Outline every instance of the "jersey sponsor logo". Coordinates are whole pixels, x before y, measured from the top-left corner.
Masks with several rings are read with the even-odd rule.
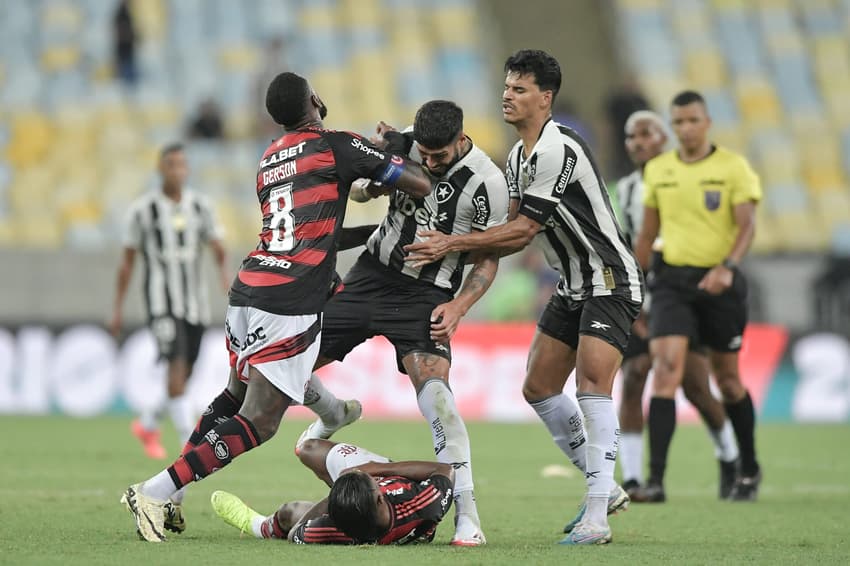
[[[284,259],[269,255],[257,254],[251,257],[260,260],[260,266],[269,267],[274,267],[284,269],[289,269],[293,264],[289,261]]]
[[[404,488],[399,488],[385,491],[386,496],[387,495],[400,495],[405,492]]]
[[[294,157],[303,152],[306,142],[300,142],[298,145],[285,148],[269,156],[261,161],[261,168],[263,168]]]
[[[593,320],[591,323],[590,327],[593,329],[601,330],[605,331],[609,329],[611,325],[603,323],[599,321]]]
[[[562,195],[571,177],[576,161],[575,157],[569,156],[565,163],[555,188],[555,194]]]
[[[408,217],[412,216],[418,225],[432,228],[433,215],[427,208],[420,206],[414,198],[396,190],[394,206],[403,215]],[[444,212],[440,217],[445,220],[446,216]]]
[[[445,495],[443,499],[440,500],[440,504],[441,508],[445,513],[452,499],[452,495],[453,491],[451,488],[448,488]]]
[[[455,190],[451,184],[447,182],[441,182],[436,185],[434,190],[434,194],[438,204],[442,204],[446,202],[451,199],[454,194]]]
[[[704,191],[704,203],[707,210],[711,211],[715,211],[720,207],[721,201],[721,191]]]
[[[485,225],[488,221],[490,214],[488,198],[484,195],[479,195],[473,199],[475,210],[472,221],[474,224]]]
[[[377,158],[383,160],[385,159],[385,155],[374,148],[364,144],[361,140],[357,138],[353,138],[351,142],[352,147]]]

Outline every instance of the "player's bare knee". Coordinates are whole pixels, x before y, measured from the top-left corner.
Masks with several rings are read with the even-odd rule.
[[[297,453],[299,460],[307,467],[313,469],[313,465],[318,457],[320,452],[324,452],[325,457],[327,454],[327,450],[321,450],[322,444],[319,439],[307,439],[300,444]]]
[[[716,379],[718,387],[725,402],[735,402],[739,400],[744,396],[746,392],[744,387],[737,372],[730,372],[727,374],[717,374]]]

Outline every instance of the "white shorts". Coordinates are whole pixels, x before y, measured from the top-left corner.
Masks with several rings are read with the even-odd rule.
[[[226,316],[226,338],[231,367],[235,368],[241,381],[248,382],[248,366],[253,367],[278,389],[297,403],[303,403],[304,392],[318,356],[321,339],[321,324],[320,315],[277,315],[252,307],[228,306]]]
[[[389,459],[352,444],[340,443],[334,446],[328,453],[326,460],[326,467],[331,480],[335,482],[343,470],[371,462],[388,463]]]

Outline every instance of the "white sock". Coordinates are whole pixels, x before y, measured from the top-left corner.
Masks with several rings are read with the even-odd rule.
[[[731,421],[727,418],[720,430],[708,429],[715,447],[715,454],[716,458],[724,462],[731,462],[735,460],[739,457],[739,451]]]
[[[304,406],[309,408],[327,424],[336,424],[344,417],[344,402],[338,398],[325,387],[317,375],[313,373],[310,378],[307,385],[304,396]]]
[[[251,523],[251,528],[252,532],[256,538],[266,538],[263,533],[262,526],[265,523],[269,521],[271,517],[267,516],[257,515],[252,518]]]
[[[165,469],[143,483],[140,488],[140,492],[144,495],[163,502],[167,501],[178,489],[174,483],[167,469]]]
[[[465,424],[457,409],[453,394],[444,381],[440,379],[431,379],[424,384],[416,397],[421,412],[431,427],[435,454],[439,462],[452,464],[455,469],[455,493],[456,513],[471,516],[478,524],[478,515],[474,497],[471,493],[474,489],[471,466],[471,452],[468,434]]]
[[[155,431],[159,429],[159,422],[162,416],[164,407],[159,406],[157,407],[143,410],[139,415],[139,421],[142,427],[146,431]]]
[[[643,454],[644,444],[643,437],[641,432],[623,432],[620,437],[619,457],[621,468],[623,481],[635,480],[642,485],[644,481],[643,470]]]
[[[194,430],[197,422],[197,416],[194,411],[193,404],[189,396],[184,394],[180,396],[169,399],[167,405],[169,413],[176,430],[179,439],[181,443],[185,443],[189,438]]]
[[[566,395],[562,393],[542,400],[529,403],[547,427],[555,442],[563,452],[583,474],[586,470],[586,439],[582,416],[578,406]]]
[[[170,498],[174,503],[178,504],[182,504],[185,494],[187,487],[186,485],[181,488],[173,494],[172,494]]]
[[[607,526],[607,502],[609,494],[614,487],[614,471],[618,447],[619,425],[612,398],[605,395],[578,393],[578,399],[584,418],[587,434],[587,470],[586,474],[588,490],[587,509],[585,519],[594,524]]]

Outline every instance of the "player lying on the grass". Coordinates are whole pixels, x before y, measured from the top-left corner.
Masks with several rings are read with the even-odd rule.
[[[391,462],[386,458],[354,445],[317,439],[303,441],[298,453],[298,458],[331,488],[328,497],[317,503],[298,501],[285,503],[273,514],[264,516],[249,507],[235,495],[222,491],[212,493],[211,502],[216,514],[229,524],[258,538],[286,539],[297,544],[402,544],[432,541],[438,524],[451,506],[454,481],[454,470],[451,465],[437,462],[419,461]]]

